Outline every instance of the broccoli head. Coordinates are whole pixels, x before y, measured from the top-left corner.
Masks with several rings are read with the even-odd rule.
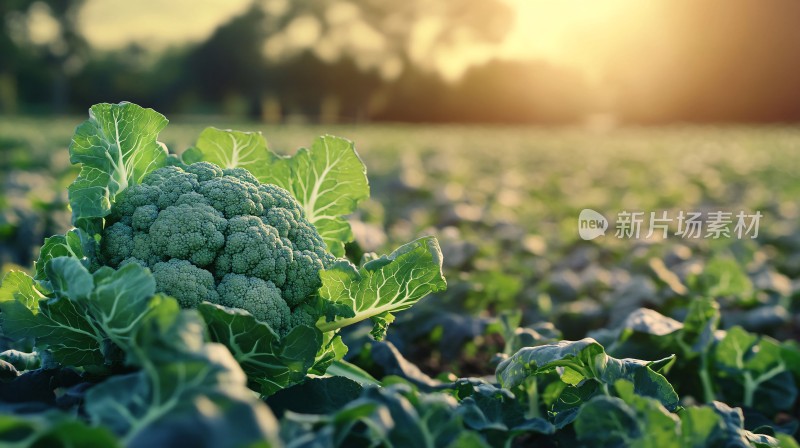
[[[203,301],[218,302],[219,297],[213,277],[210,272],[200,268],[185,260],[171,259],[167,262],[160,262],[155,264],[152,269],[153,274],[160,291],[175,297],[184,308],[193,308]],[[128,260],[138,262],[133,259]]]
[[[289,329],[291,310],[281,296],[281,292],[272,282],[253,277],[237,274],[228,274],[223,277],[217,288],[219,295],[219,304],[230,307],[246,309],[256,318],[269,324],[277,333],[282,334]]]
[[[184,308],[192,308],[203,301],[244,309],[282,334],[299,323],[314,324],[313,307],[305,305],[321,285],[319,272],[334,262],[316,228],[306,219],[301,205],[284,189],[274,185],[262,184],[248,171],[240,168],[224,170],[209,162],[199,162],[187,166],[173,165],[154,170],[144,177],[141,184],[131,186],[119,194],[111,210],[101,241],[101,255],[106,265],[116,268],[129,263],[136,263],[152,269],[158,290],[176,297]]]

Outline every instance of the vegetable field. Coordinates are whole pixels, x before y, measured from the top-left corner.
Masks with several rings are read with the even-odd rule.
[[[800,130],[788,127],[678,127],[613,129],[396,125],[330,126],[235,123],[211,117],[167,117],[131,104],[94,106],[91,117],[0,120],[0,260],[4,277],[0,291],[0,446],[185,446],[588,447],[797,447],[800,424]],[[608,220],[605,235],[587,241],[579,236],[579,214],[589,208]],[[692,236],[683,217],[697,213],[700,231]],[[635,223],[642,216],[640,233],[624,223]]]

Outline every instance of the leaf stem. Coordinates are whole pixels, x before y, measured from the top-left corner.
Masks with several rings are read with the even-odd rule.
[[[703,390],[704,398],[704,403],[710,403],[716,399],[715,395],[711,381],[710,375],[708,369],[708,364],[707,355],[704,351],[701,355],[701,367],[699,373],[700,378]]]
[[[525,389],[527,394],[528,404],[528,408],[526,412],[526,418],[530,419],[542,417],[539,408],[539,398],[537,381],[535,375],[531,375],[526,381],[527,383]]]

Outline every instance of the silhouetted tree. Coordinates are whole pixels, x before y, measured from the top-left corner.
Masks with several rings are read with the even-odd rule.
[[[69,101],[69,78],[77,72],[85,61],[88,46],[79,29],[78,14],[85,0],[7,0],[0,3],[0,52],[3,56],[0,65],[0,90],[5,83],[13,93],[0,93],[0,102],[6,103],[15,101],[4,97],[18,96],[28,102],[49,102],[51,111],[65,112]],[[50,42],[35,42],[30,39],[30,31],[25,26],[25,17],[33,12],[33,8],[42,8],[57,22],[57,31]],[[50,84],[49,93],[43,92],[42,85]],[[10,26],[13,22],[14,30]]]
[[[261,8],[253,6],[247,12],[232,19],[218,28],[210,38],[191,51],[186,60],[187,88],[196,91],[204,100],[220,102],[233,95],[241,95],[246,97],[251,114],[256,112],[263,93],[274,80],[274,74],[269,68],[263,55],[262,47],[267,34],[264,24],[266,16]]]

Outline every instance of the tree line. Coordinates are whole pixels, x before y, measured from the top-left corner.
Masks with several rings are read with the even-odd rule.
[[[617,44],[617,51],[606,55],[606,67],[600,80],[589,80],[581,71],[545,61],[494,59],[469,67],[458,80],[447,80],[409,47],[414,23],[434,13],[449,21],[435,39],[444,52],[465,29],[476,44],[501,42],[513,16],[498,3],[488,6],[477,0],[454,0],[433,13],[423,0],[410,0],[402,5],[374,0],[338,2],[356,6],[362,23],[370,24],[383,45],[380,53],[401,68],[387,75],[386,66],[364,57],[366,50],[342,45],[335,57],[328,57],[311,46],[285,51],[279,58],[265,56],[266,43],[295,25],[298,17],[317,19],[316,39],[333,39],[354,23],[331,18],[330,1],[306,0],[289,3],[289,9],[276,14],[258,0],[244,13],[219,26],[207,40],[155,54],[135,44],[113,52],[94,51],[81,36],[76,17],[84,1],[47,1],[11,0],[0,5],[0,87],[0,113],[79,112],[96,102],[128,100],[170,113],[217,113],[274,121],[294,120],[359,122],[364,121],[538,123],[576,123],[596,114],[612,114],[627,123],[705,122],[775,122],[800,120],[800,84],[793,79],[800,63],[800,4],[791,0],[709,0],[705,2],[679,0],[648,3],[639,20],[660,23],[651,32],[646,26]],[[33,43],[19,37],[11,19],[44,4],[60,25],[59,45]],[[392,24],[407,23],[405,29]]]

